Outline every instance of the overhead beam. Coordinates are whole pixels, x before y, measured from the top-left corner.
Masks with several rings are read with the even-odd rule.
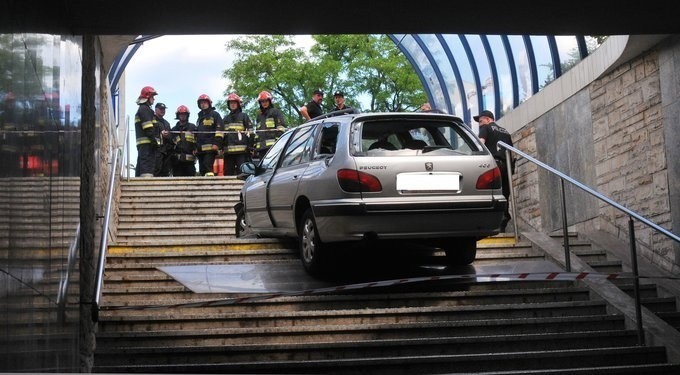
[[[422,0],[404,3],[391,0],[375,0],[339,3],[331,1],[322,2],[266,0],[256,2],[242,1],[204,0],[194,3],[183,0],[165,0],[156,2],[87,0],[46,1],[42,0],[4,0],[0,6],[0,33],[26,33],[124,35],[160,34],[168,35],[193,34],[301,34],[436,33],[590,35],[671,34],[680,32],[680,23],[670,1],[648,0],[577,0],[567,1],[503,0],[471,1],[443,0]]]

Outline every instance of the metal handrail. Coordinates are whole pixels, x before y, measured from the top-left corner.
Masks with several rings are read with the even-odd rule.
[[[565,180],[589,194],[623,212],[629,216],[628,220],[632,270],[634,278],[634,292],[638,339],[639,346],[644,344],[644,334],[642,324],[642,318],[639,285],[639,277],[637,260],[635,232],[633,218],[665,235],[676,242],[680,242],[680,237],[627,208],[580,182],[549,166],[530,156],[514,147],[500,141],[496,144],[505,149],[506,157],[506,163],[509,169],[511,158],[510,152],[513,152],[547,171],[560,177],[561,187],[562,209],[562,223],[564,238],[565,264],[567,271],[571,272],[568,232],[564,183]],[[516,217],[514,194],[512,184],[510,184],[510,188],[512,199],[513,213]],[[515,233],[517,233],[517,225],[515,222]]]
[[[94,322],[98,322],[102,286],[103,284],[103,275],[105,266],[106,256],[108,248],[108,231],[110,220],[115,183],[117,175],[119,155],[122,155],[126,152],[127,146],[128,121],[126,121],[124,141],[122,147],[118,146],[113,154],[113,158],[109,182],[108,189],[107,203],[104,218],[104,222],[102,227],[100,247],[99,262],[98,262],[95,282],[94,301],[92,307],[92,318]],[[124,160],[121,156],[120,161]],[[121,171],[122,173],[122,164]]]
[[[57,298],[57,310],[58,322],[61,323],[65,322],[65,309],[68,289],[70,281],[71,272],[75,264],[76,254],[80,240],[80,232],[81,226],[79,222],[74,237],[69,248],[67,260],[67,267],[60,280]]]
[[[655,229],[673,240],[680,242],[680,237],[629,209],[623,206],[582,183],[547,165],[519,150],[499,140],[498,145],[519,155],[546,170],[558,176],[603,201],[607,203],[643,223]]]

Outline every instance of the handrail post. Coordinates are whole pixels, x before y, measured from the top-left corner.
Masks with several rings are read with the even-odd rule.
[[[631,255],[632,270],[634,278],[634,296],[635,302],[636,320],[638,339],[638,345],[643,346],[645,341],[643,328],[641,306],[639,278],[636,249],[636,243],[633,218],[629,215],[629,236]]]
[[[567,221],[566,200],[565,196],[565,192],[564,179],[560,178],[561,190],[562,217],[563,236],[565,257],[565,264],[567,272],[571,272],[570,255],[569,242]]]
[[[130,133],[129,124],[129,116],[126,117],[125,133],[123,146],[126,152],[126,163],[125,167],[126,171],[126,181],[130,181],[130,148],[128,142],[129,144],[129,131]]]
[[[512,183],[512,173],[511,154],[510,150],[506,148],[505,150],[506,162],[506,166],[509,184],[510,194],[510,198],[511,202],[507,202],[512,204],[512,218],[514,230],[515,239],[515,243],[519,243],[519,236],[518,231],[516,205],[516,201],[513,184]]]

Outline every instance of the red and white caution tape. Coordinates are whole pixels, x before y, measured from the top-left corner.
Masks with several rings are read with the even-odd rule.
[[[186,307],[209,307],[250,303],[283,297],[298,296],[305,296],[321,294],[330,294],[344,291],[393,286],[416,283],[452,280],[473,280],[482,282],[527,280],[536,281],[550,280],[555,281],[572,281],[590,279],[610,280],[621,279],[634,279],[633,274],[621,273],[571,272],[536,272],[532,273],[481,274],[446,275],[419,277],[387,280],[343,285],[329,287],[286,292],[280,292],[247,296],[206,301],[176,304],[133,306],[103,306],[101,310],[135,310]],[[664,278],[668,279],[670,277],[659,277],[639,276],[639,278],[652,279]],[[669,279],[680,280],[680,277],[671,277]]]

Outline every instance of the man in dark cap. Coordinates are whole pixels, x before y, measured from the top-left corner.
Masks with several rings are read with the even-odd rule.
[[[507,224],[511,218],[508,208],[510,203],[509,199],[510,193],[510,182],[506,164],[505,149],[499,148],[497,142],[501,141],[513,147],[511,135],[505,129],[494,122],[494,113],[488,110],[484,110],[478,115],[472,118],[479,123],[479,137],[495,158],[497,164],[500,169],[502,181],[502,193],[508,201],[508,205],[506,208],[500,228],[501,232],[505,232]],[[512,162],[512,168],[514,172],[514,162]]]
[[[335,91],[334,96],[333,94],[335,104],[334,111],[349,109],[351,109],[352,108],[346,105],[345,104],[344,94],[343,92],[338,90],[339,91]]]
[[[323,99],[324,93],[320,89],[316,89],[313,93],[312,99],[306,104],[300,108],[300,112],[303,117],[308,121],[314,118],[323,114],[323,110],[321,106]]]
[[[156,154],[156,160],[154,172],[154,177],[165,177],[170,176],[172,167],[171,163],[172,163],[171,157],[173,152],[173,146],[171,132],[171,127],[168,121],[164,119],[164,116],[167,108],[165,104],[160,102],[155,105],[155,111],[154,115],[156,122],[156,129],[155,129],[157,141],[159,146],[158,151]]]

